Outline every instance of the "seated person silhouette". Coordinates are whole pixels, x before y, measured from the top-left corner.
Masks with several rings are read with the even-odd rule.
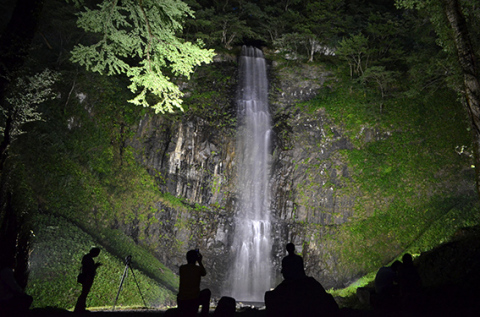
[[[402,258],[402,264],[399,268],[398,273],[398,282],[401,296],[407,296],[416,293],[420,290],[421,286],[421,279],[419,274],[413,263],[413,259],[410,253],[405,253]]]
[[[28,310],[33,300],[31,296],[26,294],[18,284],[14,276],[13,267],[14,267],[15,259],[11,257],[0,255],[1,260],[0,267],[0,316],[23,316]]]
[[[195,316],[198,310],[199,306],[202,306],[201,316],[207,317],[209,313],[209,308],[211,293],[209,289],[200,290],[201,277],[206,276],[206,271],[202,263],[202,256],[198,250],[191,250],[186,253],[187,264],[180,266],[179,273],[180,277],[179,288],[179,292],[177,296],[177,301],[178,309],[181,313],[181,316]]]
[[[407,309],[415,309],[419,307],[422,303],[421,293],[422,289],[422,283],[421,278],[415,266],[414,265],[412,256],[408,252],[402,256],[402,264],[399,268],[398,273],[398,277],[399,295],[402,307],[402,308]]]
[[[282,272],[284,279],[274,290],[265,292],[266,317],[283,317],[300,316],[304,317],[329,316],[337,316],[339,309],[332,295],[328,294],[320,283],[312,277],[307,277],[304,270],[302,257],[295,253],[295,247],[293,243],[289,243],[286,247],[288,254],[282,261]]]
[[[282,268],[281,272],[285,280],[293,280],[303,278],[307,275],[305,275],[304,267],[303,258],[295,253],[295,245],[292,243],[287,243],[286,248],[288,255],[282,259]]]
[[[396,261],[390,266],[385,266],[379,269],[375,277],[374,283],[375,285],[375,293],[376,293],[374,305],[379,308],[391,308],[391,306],[395,304],[395,299],[398,294],[398,270],[402,264],[400,261]]]

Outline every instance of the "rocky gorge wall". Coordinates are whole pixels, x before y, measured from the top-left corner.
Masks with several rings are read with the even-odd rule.
[[[206,277],[206,283],[215,292],[221,284],[229,264],[229,250],[233,229],[233,207],[236,201],[235,188],[236,173],[242,173],[235,170],[235,126],[224,127],[212,126],[210,120],[194,115],[190,116],[186,115],[177,121],[163,116],[147,115],[139,124],[137,134],[131,144],[141,153],[140,159],[151,175],[156,177],[161,191],[183,199],[186,208],[173,207],[164,202],[159,202],[156,216],[162,225],[148,225],[144,230],[149,233],[145,243],[157,244],[157,256],[174,269],[184,262],[184,254],[188,249],[200,248],[205,258],[205,263],[210,274]],[[346,171],[336,151],[350,146],[338,131],[325,125],[325,116],[321,113],[312,115],[294,111],[294,104],[312,98],[331,74],[318,67],[297,68],[293,73],[277,73],[276,63],[269,62],[270,79],[277,87],[270,87],[270,97],[276,135],[273,153],[272,180],[272,213],[274,217],[274,240],[273,253],[276,270],[276,280],[280,281],[280,260],[285,254],[284,245],[291,240],[297,245],[297,252],[304,254],[307,272],[321,280],[328,287],[336,286],[334,281],[326,278],[330,273],[323,269],[323,254],[314,241],[327,231],[329,225],[344,223],[353,212],[353,197],[335,198],[331,184],[340,185],[339,176],[347,177]],[[231,75],[230,79],[220,90],[228,96],[216,100],[222,110],[235,111],[235,104],[231,97],[237,81],[235,59],[226,57],[209,67],[219,68]],[[202,94],[201,89],[212,89],[211,85],[215,80],[209,78],[211,84],[203,87],[191,82],[186,87],[187,94]],[[310,228],[307,224],[316,224],[321,227]],[[310,162],[300,166],[297,162]]]
[[[233,98],[237,80],[235,56],[217,56],[216,62],[199,70],[193,80],[184,84],[187,110],[182,117],[148,115],[139,123],[136,135],[129,143],[136,149],[138,159],[157,180],[160,190],[166,194],[165,199],[157,203],[154,223],[140,222],[123,226],[123,231],[141,230],[145,238],[143,242],[153,247],[157,256],[175,272],[184,261],[185,251],[198,247],[204,256],[204,263],[209,273],[203,282],[217,297],[229,266],[233,227],[233,213],[236,202],[235,185],[237,173],[235,162],[235,106]],[[361,193],[351,177],[348,162],[342,153],[354,147],[342,129],[330,120],[323,108],[312,113],[298,110],[297,103],[310,100],[334,78],[332,74],[319,65],[298,64],[293,67],[269,61],[270,103],[275,135],[271,181],[274,244],[272,248],[277,283],[281,281],[280,262],[285,253],[284,247],[287,242],[293,242],[304,259],[307,273],[321,282],[325,288],[337,288],[345,286],[364,273],[361,263],[345,265],[339,246],[344,242],[338,229],[355,217],[356,200]],[[373,140],[382,137],[372,130],[364,133],[362,137]],[[393,248],[387,259],[400,251]]]

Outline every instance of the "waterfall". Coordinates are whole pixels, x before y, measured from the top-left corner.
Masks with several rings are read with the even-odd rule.
[[[237,190],[239,198],[235,219],[235,229],[232,246],[233,262],[230,271],[228,285],[224,290],[237,300],[263,302],[264,293],[271,288],[272,260],[271,224],[269,207],[270,203],[270,188],[269,184],[271,152],[271,120],[268,104],[268,85],[266,73],[266,63],[262,51],[256,48],[243,46],[239,62],[239,82],[237,98],[238,116],[237,157],[237,169],[238,173]]]

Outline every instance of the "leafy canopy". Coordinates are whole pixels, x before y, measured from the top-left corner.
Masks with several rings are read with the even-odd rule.
[[[72,61],[76,62],[90,70],[101,74],[112,75],[124,74],[129,77],[131,82],[129,89],[137,95],[129,102],[146,107],[152,106],[157,113],[173,112],[177,108],[182,109],[182,93],[177,85],[172,82],[171,76],[184,76],[188,78],[193,71],[195,66],[211,62],[214,52],[203,48],[203,42],[192,43],[185,41],[178,35],[182,30],[183,19],[188,16],[193,17],[193,12],[186,4],[178,0],[104,0],[93,8],[84,7],[83,11],[78,14],[78,26],[88,32],[100,35],[94,43],[76,45],[72,52]],[[75,5],[80,5],[84,1],[74,0]]]

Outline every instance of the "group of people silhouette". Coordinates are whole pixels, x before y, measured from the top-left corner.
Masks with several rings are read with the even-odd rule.
[[[286,248],[288,255],[283,258],[281,272],[285,280],[274,289],[265,293],[265,301],[267,316],[281,317],[286,316],[316,316],[320,312],[325,316],[334,316],[338,310],[338,306],[331,295],[327,293],[317,281],[311,277],[307,277],[305,273],[303,258],[295,252],[295,247],[294,243],[287,243]],[[201,317],[208,317],[211,293],[209,289],[200,290],[201,278],[207,274],[202,262],[202,256],[198,250],[189,250],[187,254],[187,264],[181,266],[179,272],[180,279],[179,290],[177,297],[177,308],[168,311],[166,316],[196,316],[201,305]],[[224,317],[235,316],[236,299],[225,296],[220,299],[213,316]]]
[[[407,253],[402,256],[402,261],[395,260],[391,265],[380,268],[375,277],[374,285],[375,287],[375,292],[371,298],[370,303],[376,308],[386,309],[393,308],[397,305],[408,306],[413,305],[416,298],[421,288],[421,278],[413,263],[413,259],[411,254]]]
[[[294,243],[287,243],[286,248],[288,255],[283,258],[281,272],[284,279],[276,288],[265,293],[265,303],[267,315],[276,317],[300,315],[305,316],[336,316],[339,310],[338,306],[332,296],[326,292],[320,283],[305,274],[303,258],[295,252],[295,247]],[[389,308],[401,299],[404,304],[410,301],[420,289],[421,285],[420,277],[413,263],[412,256],[407,253],[402,258],[402,262],[396,260],[392,265],[380,268],[375,278],[375,290],[370,299],[371,303],[374,307]],[[198,249],[188,251],[186,255],[187,263],[179,267],[179,291],[177,295],[177,309],[170,310],[165,316],[195,316],[201,306],[201,317],[207,317],[209,313],[211,293],[209,289],[200,290],[201,278],[206,276],[207,272],[203,264],[203,257]],[[7,259],[3,257],[0,270],[0,308],[4,311],[8,310],[15,311],[28,310],[32,302],[32,297],[24,293],[21,287],[17,284],[13,275],[12,263],[6,263]],[[100,254],[100,249],[94,246],[89,253],[83,256],[81,269],[76,281],[82,285],[82,290],[75,306],[74,312],[79,313],[86,312],[86,300],[94,281],[98,269],[102,264],[93,260]],[[233,316],[235,312],[236,300],[230,297],[222,297],[218,303],[214,316]]]
[[[274,290],[266,292],[265,297],[267,308],[271,311],[270,316],[290,316],[288,307],[292,305],[298,306],[301,300],[289,293],[290,289],[305,299],[309,296],[300,290],[302,289],[301,285],[307,285],[308,293],[325,296],[327,294],[321,285],[310,277],[306,276],[304,269],[303,258],[295,253],[295,247],[293,243],[289,243],[286,247],[288,254],[282,261],[282,274],[285,280]],[[211,293],[209,289],[200,289],[201,280],[207,273],[202,261],[203,257],[198,249],[188,251],[186,255],[187,263],[179,267],[179,291],[177,295],[177,309],[167,312],[166,316],[171,315],[189,317],[187,316],[196,316],[201,305],[201,317],[209,316]],[[8,309],[15,312],[23,310],[28,310],[33,300],[31,296],[24,293],[21,287],[17,284],[13,275],[13,266],[3,262],[0,273],[0,308],[4,311]],[[86,313],[86,301],[93,284],[98,268],[103,264],[94,260],[100,253],[100,249],[95,247],[82,257],[80,272],[77,277],[77,282],[83,286],[74,309],[75,313]],[[222,297],[218,303],[214,316],[234,316],[237,301],[230,297]]]

